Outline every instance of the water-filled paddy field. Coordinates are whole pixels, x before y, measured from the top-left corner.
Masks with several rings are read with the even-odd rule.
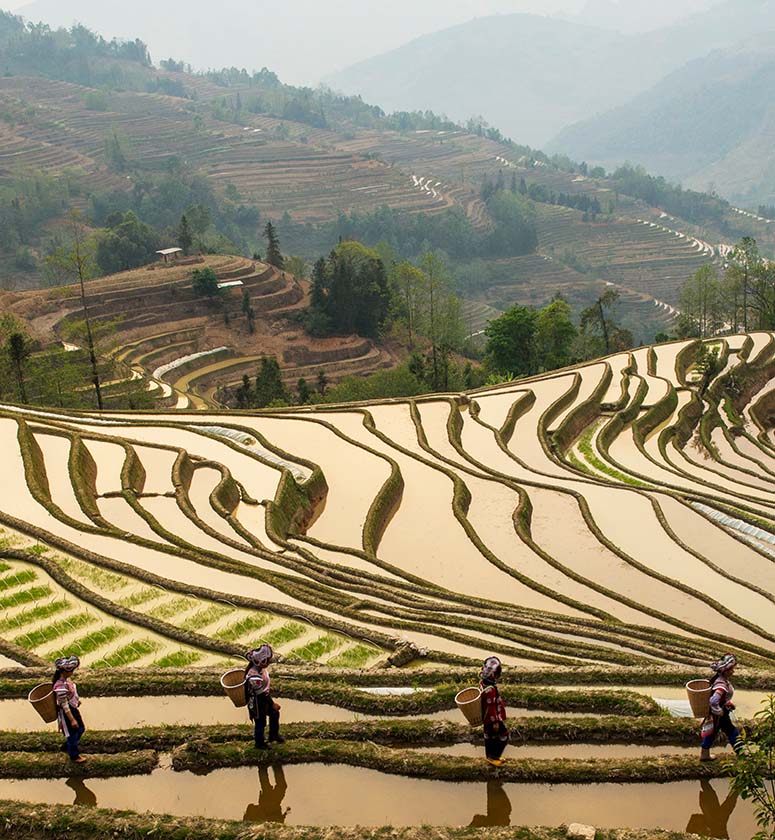
[[[683,782],[658,785],[523,785],[497,782],[454,783],[402,778],[373,771],[334,765],[282,766],[278,764],[265,769],[247,768],[225,769],[202,775],[162,768],[149,775],[124,779],[14,780],[3,781],[4,795],[27,801],[68,804],[77,803],[110,808],[249,821],[277,821],[288,825],[349,826],[376,826],[459,825],[464,826],[545,825],[582,822],[602,828],[623,826],[697,833],[710,837],[727,836],[735,840],[748,840],[756,830],[750,804],[730,798],[727,781]]]
[[[724,363],[710,379],[698,368],[701,342],[674,342],[479,391],[361,405],[243,412],[199,409],[185,398],[179,411],[127,414],[74,414],[0,406],[0,448],[4,455],[0,502],[0,666],[34,666],[36,679],[56,656],[76,652],[83,660],[84,718],[97,746],[115,730],[138,739],[156,728],[195,727],[146,747],[156,755],[94,754],[95,778],[65,779],[47,727],[31,710],[17,677],[1,678],[0,738],[41,739],[44,754],[0,752],[4,796],[16,799],[300,825],[554,825],[573,821],[744,838],[754,832],[751,808],[730,798],[720,765],[704,771],[695,760],[697,722],[691,719],[683,685],[727,649],[739,657],[738,715],[751,719],[775,682],[775,448],[772,435],[775,342],[769,333],[712,340]],[[299,739],[284,763],[260,770],[245,749],[247,714],[219,695],[216,678],[261,641],[272,645],[282,670],[275,683],[284,722]],[[503,689],[516,736],[508,751],[512,770],[488,777],[481,744],[452,703],[456,691],[475,682],[483,657],[500,655],[507,674]],[[400,766],[406,743],[381,731],[403,726],[415,736],[405,768]],[[206,739],[208,730],[219,733],[202,758],[186,739]],[[132,681],[127,692],[105,689],[107,679]],[[111,768],[124,762],[130,774],[120,780]],[[143,692],[138,673],[158,682]]]

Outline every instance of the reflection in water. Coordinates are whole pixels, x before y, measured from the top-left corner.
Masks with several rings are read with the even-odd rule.
[[[738,795],[731,789],[722,805],[709,780],[702,780],[699,798],[700,813],[691,815],[686,832],[714,838],[729,838],[728,823],[730,817],[734,811]]]
[[[87,788],[82,777],[72,777],[67,779],[65,784],[75,792],[76,796],[73,804],[82,806],[97,807],[97,798],[94,792]]]
[[[507,826],[511,825],[511,815],[512,807],[508,796],[503,788],[503,783],[495,778],[487,781],[487,815],[476,814],[469,826],[474,827]]]
[[[242,820],[253,822],[271,822],[284,823],[290,807],[283,810],[282,803],[288,787],[282,766],[278,764],[273,764],[272,768],[274,772],[275,783],[272,787],[269,778],[269,772],[267,767],[263,766],[258,769],[260,787],[259,800],[258,804],[252,804],[248,805]]]

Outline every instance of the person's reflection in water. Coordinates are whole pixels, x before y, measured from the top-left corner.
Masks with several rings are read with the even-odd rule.
[[[76,797],[73,804],[82,806],[97,807],[97,797],[85,784],[83,778],[77,777],[73,777],[66,780],[66,786],[70,787],[75,793]]]
[[[268,768],[264,766],[258,768],[260,786],[259,803],[248,805],[243,820],[254,822],[271,822],[284,823],[290,807],[283,810],[282,803],[287,790],[287,785],[282,766],[274,764],[272,768],[274,772],[275,783],[273,787],[270,782]]]
[[[709,780],[702,780],[699,801],[701,813],[692,815],[687,825],[686,832],[714,838],[729,838],[727,823],[736,806],[738,795],[731,789],[722,805]]]
[[[470,827],[510,826],[511,822],[511,815],[512,807],[509,799],[503,788],[503,783],[495,778],[487,781],[487,815],[474,815]]]

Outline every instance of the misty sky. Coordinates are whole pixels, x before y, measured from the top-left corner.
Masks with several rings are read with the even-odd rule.
[[[390,3],[373,0],[290,0],[280,3],[263,0],[221,0],[216,5],[209,0],[133,0],[132,4],[109,0],[0,0],[0,7],[57,26],[81,22],[108,37],[139,37],[148,43],[154,60],[170,57],[186,60],[197,69],[226,66],[246,67],[251,70],[267,66],[288,83],[314,85],[337,70],[396,47],[424,34],[490,14],[521,12],[558,15],[594,25],[628,29],[656,27],[698,9],[713,5],[717,0],[625,0],[394,0]],[[215,9],[219,19],[212,20]]]

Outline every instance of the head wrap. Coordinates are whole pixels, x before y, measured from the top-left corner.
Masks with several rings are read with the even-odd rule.
[[[500,659],[492,655],[485,660],[480,676],[480,680],[487,682],[495,682],[500,679],[502,672],[502,667]]]
[[[55,662],[55,668],[62,671],[71,672],[77,669],[80,665],[80,661],[79,656],[73,656],[58,658]]]
[[[728,653],[723,655],[720,659],[710,665],[712,671],[718,674],[722,674],[726,673],[734,667],[736,666],[737,662],[736,656],[732,653]]]
[[[251,663],[257,667],[265,667],[271,663],[273,656],[273,649],[267,644],[262,644],[259,648],[255,649],[248,653],[247,658]]]

